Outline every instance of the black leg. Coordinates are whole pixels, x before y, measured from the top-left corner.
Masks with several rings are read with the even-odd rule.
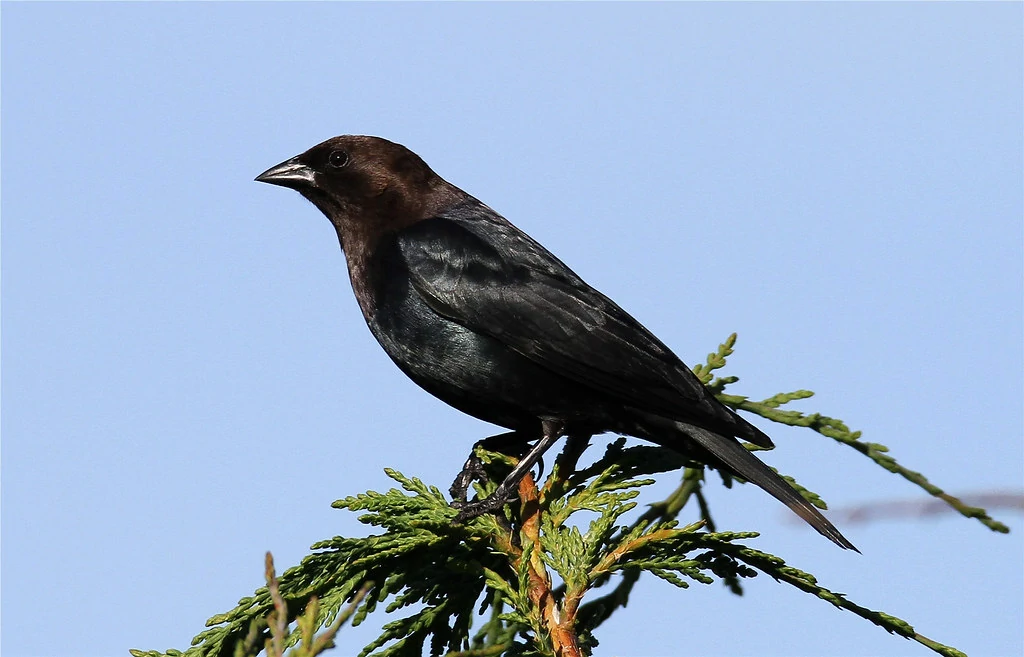
[[[565,423],[545,419],[542,423],[542,435],[540,439],[511,471],[492,494],[483,500],[479,500],[471,503],[465,502],[465,489],[459,489],[461,500],[456,499],[454,506],[460,507],[460,512],[456,518],[456,522],[462,522],[482,514],[497,511],[509,502],[516,499],[518,484],[541,457],[562,435]],[[463,476],[471,464],[467,460],[467,468],[460,474],[452,488],[453,499],[455,498],[456,484],[461,484]],[[504,438],[510,434],[504,434],[493,438]],[[465,479],[465,485],[468,489],[469,479]]]

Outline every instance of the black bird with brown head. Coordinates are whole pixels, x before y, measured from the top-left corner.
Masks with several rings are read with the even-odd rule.
[[[502,506],[526,470],[561,435],[588,436],[612,431],[641,438],[695,457],[750,481],[776,497],[827,538],[843,548],[857,549],[802,496],[737,440],[771,448],[771,438],[718,401],[674,353],[628,313],[589,285],[552,254],[489,207],[435,174],[420,157],[403,146],[378,137],[344,136],[332,138],[262,173],[255,180],[292,188],[312,202],[333,223],[344,251],[355,296],[371,332],[395,363],[422,388],[461,411],[511,430],[519,441],[539,440],[492,497],[464,508],[463,518]]]

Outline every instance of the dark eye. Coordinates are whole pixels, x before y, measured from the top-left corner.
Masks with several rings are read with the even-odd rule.
[[[328,157],[328,162],[331,167],[338,168],[344,167],[349,161],[349,155],[344,150],[333,150]]]

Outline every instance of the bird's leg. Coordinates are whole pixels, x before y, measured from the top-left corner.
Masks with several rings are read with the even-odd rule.
[[[484,480],[486,476],[483,463],[476,453],[478,447],[505,454],[518,455],[522,453],[524,445],[529,443],[531,436],[522,432],[513,431],[482,439],[475,444],[461,471],[454,480],[449,490],[454,506],[461,506],[466,504],[469,485],[475,480]]]
[[[540,439],[519,462],[500,484],[492,494],[483,500],[479,500],[471,503],[466,502],[455,505],[460,507],[460,512],[456,518],[456,522],[463,522],[479,515],[499,510],[508,502],[516,499],[515,493],[519,483],[541,457],[563,434],[564,422],[552,420],[543,420],[542,425],[542,435]]]

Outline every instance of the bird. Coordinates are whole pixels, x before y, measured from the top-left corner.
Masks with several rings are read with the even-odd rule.
[[[691,456],[752,483],[778,499],[821,534],[844,549],[858,549],[811,504],[739,441],[773,448],[770,437],[722,403],[665,344],[616,303],[590,285],[542,245],[478,199],[442,178],[410,149],[378,136],[344,135],[328,139],[258,175],[254,180],[296,190],[327,217],[337,233],[357,303],[370,331],[394,363],[421,388],[463,413],[510,430],[505,438],[536,443],[489,499],[460,518],[505,505],[517,482],[551,445],[563,436],[591,436],[609,432],[636,437]]]

